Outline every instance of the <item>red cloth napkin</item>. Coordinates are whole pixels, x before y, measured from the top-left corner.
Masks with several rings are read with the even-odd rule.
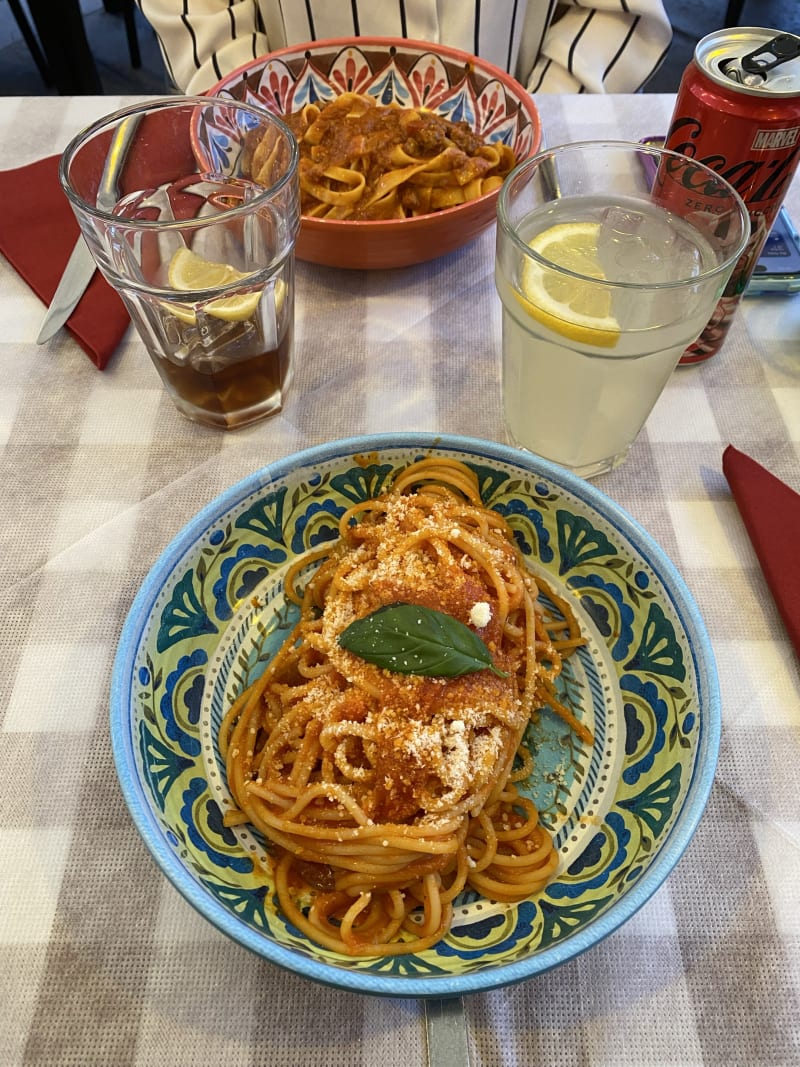
[[[79,234],[79,227],[58,179],[59,155],[43,159],[24,167],[0,172],[0,251],[45,304],[49,305]],[[130,318],[120,298],[97,270],[65,326],[99,369],[105,368],[130,323]]]
[[[723,454],[723,469],[775,602],[783,619],[793,645],[800,656],[800,495],[747,455],[728,444]]]

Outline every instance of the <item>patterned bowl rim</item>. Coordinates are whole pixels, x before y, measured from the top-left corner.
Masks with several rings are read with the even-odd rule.
[[[541,148],[543,124],[532,95],[517,79],[492,63],[453,47],[417,39],[390,37],[368,37],[364,36],[322,39],[280,49],[249,61],[230,72],[206,91],[206,95],[219,96],[245,75],[270,61],[287,57],[350,47],[362,48],[379,47],[420,50],[473,66],[481,72],[499,81],[518,98],[520,107],[527,116],[533,132],[532,145],[527,157],[532,156]],[[431,225],[431,219],[441,220],[468,209],[496,200],[499,190],[495,189],[467,202],[432,213],[401,219],[350,220],[303,217],[303,225],[332,229],[346,227],[393,229],[402,226],[403,232]]]
[[[702,817],[714,780],[721,736],[721,701],[715,660],[706,627],[692,594],[671,560],[638,522],[594,485],[539,457],[496,442],[451,434],[403,432],[356,436],[314,446],[280,459],[234,484],[194,515],[158,557],[135,597],[121,633],[111,681],[110,720],[113,757],[123,795],[138,832],[164,875],[194,908],[230,939],[286,969],[330,986],[379,996],[437,998],[482,992],[530,979],[575,957],[599,943],[632,917],[664,882],[688,846]],[[130,719],[130,686],[138,643],[159,592],[176,565],[215,522],[253,492],[300,469],[348,455],[404,449],[422,451],[433,448],[462,452],[516,466],[552,482],[601,515],[647,561],[670,596],[692,650],[697,677],[700,724],[696,756],[684,802],[660,850],[638,881],[607,910],[570,936],[525,959],[467,974],[427,978],[378,975],[334,966],[292,950],[249,928],[193,880],[167,843],[149,805],[137,771]]]
[[[375,48],[395,49],[401,52],[408,50],[434,53],[475,69],[500,81],[517,96],[531,119],[539,117],[533,102],[533,96],[519,81],[506,71],[487,60],[451,46],[420,39],[386,36],[359,36],[321,39],[284,47],[247,61],[225,75],[204,92],[208,95],[216,95],[229,88],[230,84],[241,80],[242,76],[273,60],[310,53],[319,53],[351,47],[361,50]]]

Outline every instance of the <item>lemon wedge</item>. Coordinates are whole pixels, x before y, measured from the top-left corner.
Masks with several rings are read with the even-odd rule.
[[[217,318],[232,322],[243,321],[251,317],[257,308],[262,295],[261,291],[253,291],[248,293],[221,299],[212,302],[204,307],[207,313]]]
[[[227,264],[206,260],[184,247],[175,251],[168,268],[168,282],[173,289],[183,292],[215,288],[248,278],[250,274],[239,271]],[[204,306],[206,313],[229,322],[244,321],[255,312],[262,295],[261,291],[253,291],[215,300]],[[165,302],[165,307],[181,321],[192,324],[196,321],[194,311],[184,305]]]
[[[196,324],[196,315],[194,310],[190,307],[169,301],[161,301],[162,307],[173,316],[183,323],[190,325]]]
[[[227,264],[207,261],[187,248],[181,247],[173,255],[168,268],[168,280],[171,287],[179,291],[187,291],[216,288],[248,276]]]
[[[618,321],[611,313],[611,295],[606,288],[549,270],[531,259],[525,259],[520,280],[521,293],[514,292],[527,313],[554,332],[578,342],[600,347],[614,347],[619,339],[621,331]],[[598,256],[599,222],[575,222],[555,225],[541,232],[529,241],[529,247],[549,261],[585,277],[606,280]]]

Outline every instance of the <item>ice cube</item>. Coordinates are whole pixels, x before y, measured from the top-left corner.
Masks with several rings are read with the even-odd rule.
[[[612,205],[604,211],[600,224],[607,235],[617,235],[622,238],[638,234],[644,221],[644,216],[638,211],[616,205]]]
[[[676,235],[669,257],[669,272],[671,280],[678,280],[696,277],[702,272],[704,266],[702,253],[695,242],[681,235]]]
[[[206,313],[200,308],[197,313],[197,326],[198,344],[191,354],[192,363],[202,363],[206,370],[216,370],[235,362],[252,358],[254,353],[253,342],[256,332],[252,320],[236,321],[228,321]]]
[[[611,281],[635,282],[641,280],[641,270],[647,251],[642,234],[642,228],[645,221],[642,214],[630,209],[612,205],[603,213],[598,238],[598,257],[606,278]]]
[[[649,250],[653,255],[662,256],[670,254],[677,235],[674,228],[667,219],[654,215],[649,215],[643,235]]]

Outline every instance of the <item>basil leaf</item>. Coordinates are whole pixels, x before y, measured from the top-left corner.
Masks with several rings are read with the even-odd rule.
[[[456,677],[487,668],[500,677],[508,677],[507,673],[495,667],[489,649],[477,634],[452,616],[423,606],[399,602],[381,607],[369,615],[350,624],[338,637],[339,645],[364,660],[395,673],[433,677]]]

